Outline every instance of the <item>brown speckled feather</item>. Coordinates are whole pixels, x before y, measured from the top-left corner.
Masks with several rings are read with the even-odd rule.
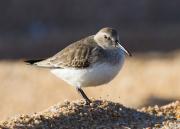
[[[55,55],[54,56],[42,61],[35,63],[37,65],[42,67],[59,68],[69,68],[67,67],[76,68],[84,68],[88,67],[92,64],[103,59],[102,57],[104,56],[104,50],[96,44],[96,43],[93,38],[93,36],[88,36],[90,37],[85,38],[74,43],[65,48],[61,51]]]

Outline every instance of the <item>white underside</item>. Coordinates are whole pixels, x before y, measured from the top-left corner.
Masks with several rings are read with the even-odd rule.
[[[57,77],[62,79],[71,85],[77,87],[81,87],[96,86],[107,83],[110,81],[117,75],[121,68],[124,62],[124,59],[122,59],[122,61],[120,63],[113,66],[111,63],[111,65],[107,63],[99,64],[97,64],[90,68],[82,69],[66,68],[68,69],[54,69],[50,71],[57,76]]]

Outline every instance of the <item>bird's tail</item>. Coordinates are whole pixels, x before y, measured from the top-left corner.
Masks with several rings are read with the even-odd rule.
[[[38,59],[36,60],[27,60],[23,62],[26,62],[28,64],[33,65],[33,64],[41,61],[45,59]]]

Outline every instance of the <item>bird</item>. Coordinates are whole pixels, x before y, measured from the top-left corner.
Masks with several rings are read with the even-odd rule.
[[[70,85],[75,87],[78,92],[84,99],[86,104],[90,104],[91,100],[87,96],[81,88],[97,86],[110,82],[118,74],[124,64],[126,53],[128,56],[132,56],[132,54],[122,46],[119,40],[119,36],[117,31],[113,28],[109,27],[104,27],[94,34],[81,39],[73,43],[66,47],[56,54],[46,59],[30,60],[24,61],[31,65],[32,65],[44,68],[48,68],[52,74],[68,83]]]

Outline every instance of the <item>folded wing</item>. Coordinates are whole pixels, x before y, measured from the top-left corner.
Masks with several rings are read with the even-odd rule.
[[[85,68],[91,66],[91,64],[96,62],[99,61],[101,55],[102,56],[103,56],[103,52],[99,52],[104,50],[101,48],[96,44],[92,38],[85,38],[70,45],[55,55],[47,59],[43,60],[31,60],[27,61],[28,63],[36,65],[40,67],[53,68]]]

